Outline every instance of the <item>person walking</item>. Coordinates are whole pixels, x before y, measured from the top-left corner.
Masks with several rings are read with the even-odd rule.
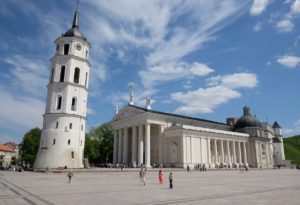
[[[70,171],[68,173],[69,183],[71,183],[71,180],[73,176],[73,172],[71,168]]]
[[[143,183],[144,187],[146,183],[145,180],[145,172],[146,174],[145,169],[142,168],[144,167],[142,167],[139,174],[140,176],[140,184]]]
[[[159,184],[163,184],[163,174],[162,170],[159,170]]]
[[[173,189],[173,176],[172,172],[170,172],[169,179],[169,189]]]

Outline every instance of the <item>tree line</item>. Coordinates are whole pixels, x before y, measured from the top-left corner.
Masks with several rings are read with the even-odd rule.
[[[93,165],[104,163],[111,163],[113,156],[113,129],[109,123],[105,123],[97,127],[93,127],[87,134],[86,132],[85,141],[84,154],[84,158],[88,158],[89,162]],[[24,135],[21,145],[19,163],[22,164],[28,165],[32,167],[38,151],[41,135],[41,128],[33,128]]]

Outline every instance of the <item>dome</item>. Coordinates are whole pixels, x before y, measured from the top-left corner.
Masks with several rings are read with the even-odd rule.
[[[257,121],[256,116],[252,116],[250,113],[250,111],[249,107],[245,107],[243,108],[244,114],[243,116],[239,118],[234,127],[236,129],[240,129],[248,127],[257,127],[261,128],[262,126],[258,119]]]
[[[68,31],[63,34],[63,37],[78,37],[80,38],[85,39],[84,35],[80,32],[82,31],[79,31],[79,29],[75,27],[76,28],[70,28]]]
[[[61,36],[65,37],[76,37],[80,38],[84,40],[86,40],[86,39],[79,29],[79,12],[77,9],[76,12],[75,12],[73,21],[72,28],[71,28]]]

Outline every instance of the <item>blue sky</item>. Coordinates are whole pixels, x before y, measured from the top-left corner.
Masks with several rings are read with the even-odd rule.
[[[243,105],[249,105],[251,110],[260,120],[272,123],[277,120],[284,130],[284,135],[289,136],[300,133],[300,110],[299,106],[300,70],[300,0],[284,0],[280,1],[270,0],[191,0],[187,1],[171,0],[112,0],[108,1],[82,0],[80,4],[80,28],[92,45],[90,60],[92,64],[88,105],[87,127],[90,128],[110,120],[114,115],[115,105],[120,108],[128,103],[128,84],[134,84],[134,101],[136,105],[144,107],[147,95],[152,97],[152,109],[186,115],[223,122],[229,117],[241,117]],[[25,132],[34,127],[41,127],[45,104],[50,68],[50,58],[54,55],[55,49],[54,40],[70,28],[76,5],[73,0],[55,0],[51,1],[39,0],[1,0],[0,5],[0,138],[0,143],[10,140],[20,142]]]

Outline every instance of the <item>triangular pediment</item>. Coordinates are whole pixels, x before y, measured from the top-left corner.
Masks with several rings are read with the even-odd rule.
[[[128,118],[129,117],[140,114],[146,112],[142,109],[134,106],[127,105],[125,106],[121,109],[117,115],[115,115],[111,121],[116,121]]]

